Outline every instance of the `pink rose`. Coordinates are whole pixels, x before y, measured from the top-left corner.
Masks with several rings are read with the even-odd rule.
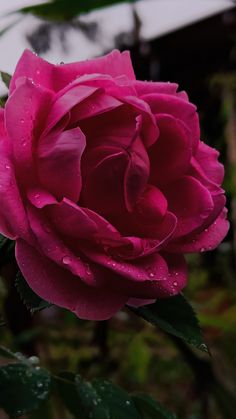
[[[183,253],[210,250],[218,245],[228,231],[224,192],[220,187],[223,176],[223,166],[217,161],[219,153],[199,140],[199,124],[195,106],[190,103],[185,92],[178,92],[175,84],[136,81],[128,52],[114,51],[106,56],[94,60],[63,65],[52,65],[26,50],[18,63],[11,82],[9,98],[1,115],[0,231],[16,241],[16,259],[25,278],[32,289],[44,299],[75,312],[80,318],[100,320],[109,318],[126,304],[137,306],[179,293],[187,283],[186,268]]]

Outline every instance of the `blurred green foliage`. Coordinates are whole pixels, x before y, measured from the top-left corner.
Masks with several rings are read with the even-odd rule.
[[[122,3],[133,3],[138,0],[74,0],[54,0],[50,1],[50,2],[22,8],[23,9],[18,10],[23,13],[31,13],[40,17],[43,18],[54,21],[61,21],[70,20],[82,13],[86,13],[91,11],[97,9]]]

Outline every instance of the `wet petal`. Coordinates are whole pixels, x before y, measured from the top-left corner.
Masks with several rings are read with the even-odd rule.
[[[19,240],[16,246],[16,258],[21,271],[24,277],[34,292],[47,301],[72,311],[81,319],[94,320],[105,320],[111,317],[126,304],[127,297],[111,290],[103,288],[96,288],[87,286],[80,281],[80,279],[67,270],[63,269],[23,241]]]
[[[129,53],[128,51],[121,53],[117,50],[115,50],[108,54],[102,57],[94,59],[62,65],[55,65],[51,64],[34,54],[29,50],[25,50],[18,62],[17,66],[12,78],[10,86],[10,93],[12,93],[15,88],[17,79],[22,76],[30,78],[36,83],[41,85],[56,92],[62,89],[74,79],[85,74],[98,73],[110,75],[114,77],[122,75],[126,75],[131,80],[135,79],[135,77]]]

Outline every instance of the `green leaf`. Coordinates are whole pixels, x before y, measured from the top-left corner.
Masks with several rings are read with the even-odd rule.
[[[126,391],[115,385],[110,382],[101,379],[97,379],[92,382],[93,387],[96,391],[100,401],[102,401],[103,405],[107,407],[109,414],[108,418],[115,419],[141,419],[142,417],[136,407],[132,398]]]
[[[93,380],[91,383],[84,381],[80,375],[74,375],[71,373],[62,373],[59,377],[55,377],[56,386],[59,394],[66,407],[75,418],[82,419],[143,419],[136,407],[132,398],[126,391],[115,385],[107,381],[100,379]]]
[[[57,391],[61,399],[65,405],[65,406],[72,415],[77,418],[80,414],[81,415],[81,419],[83,419],[83,417],[80,411],[80,403],[79,401],[77,389],[75,383],[75,374],[68,372],[64,372],[59,375],[60,376],[54,377],[54,379],[56,386]]]
[[[140,412],[145,414],[144,418],[157,419],[177,419],[177,416],[172,412],[171,412],[165,407],[151,397],[151,396],[143,394],[134,394],[132,397],[135,404],[140,411]]]
[[[34,292],[29,286],[20,271],[17,272],[16,278],[15,285],[18,291],[23,302],[26,306],[31,312],[32,314],[36,312],[40,311],[51,306],[52,305],[48,302],[47,302],[37,295]]]
[[[133,3],[138,0],[78,0],[55,0],[50,2],[22,8],[19,11],[22,13],[32,13],[38,16],[51,20],[68,20],[72,19],[82,13],[86,13],[96,9],[110,6],[121,3]]]
[[[78,375],[76,375],[75,380],[77,391],[78,397],[80,404],[81,413],[82,413],[81,419],[87,419],[88,417],[92,419],[110,419],[111,417],[107,408],[106,404],[103,399],[99,397],[99,395],[94,387],[91,383],[85,381]]]
[[[38,367],[34,368],[22,363],[15,363],[0,367],[0,405],[6,412],[10,416],[20,416],[38,408],[43,400],[47,399],[50,390],[51,378],[49,372],[45,369]]]
[[[20,352],[15,353],[10,350],[7,348],[3,346],[0,346],[0,358],[4,358],[8,359],[21,361],[26,359],[23,354],[19,353]]]
[[[153,304],[152,304],[137,308],[132,308],[131,310],[138,315],[154,325],[159,327],[166,332],[179,338],[203,351],[208,352],[208,348],[204,341],[201,329],[198,320],[192,307],[184,297],[182,294],[169,298],[158,300]]]
[[[50,400],[47,399],[42,402],[37,410],[33,411],[30,415],[30,419],[53,419],[54,417]]]
[[[10,84],[11,78],[12,76],[6,72],[0,71],[0,75],[3,82],[8,89]]]

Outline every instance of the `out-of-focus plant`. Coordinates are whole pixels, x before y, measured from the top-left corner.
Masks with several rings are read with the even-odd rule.
[[[70,20],[82,13],[87,13],[93,10],[118,4],[125,3],[134,3],[138,0],[75,0],[53,0],[46,3],[25,7],[18,10],[25,14],[31,13],[45,19],[56,21],[61,21]]]

